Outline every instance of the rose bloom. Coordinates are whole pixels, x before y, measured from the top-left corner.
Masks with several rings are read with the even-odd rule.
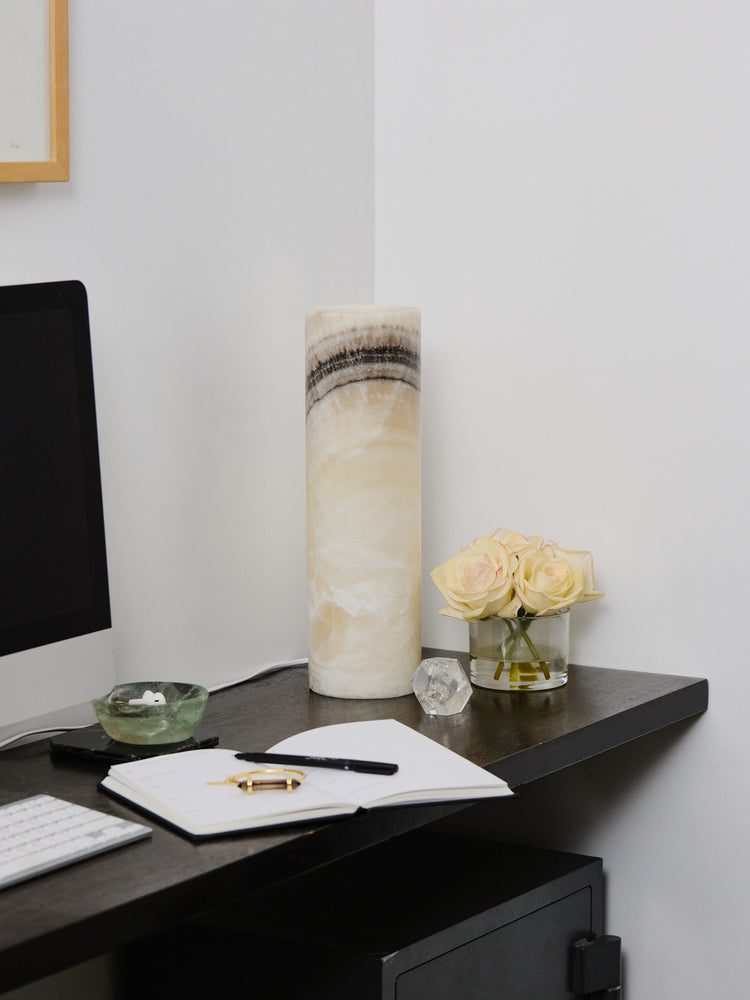
[[[477,539],[455,556],[432,571],[430,575],[448,606],[439,612],[447,616],[469,621],[496,615],[511,617],[515,615],[520,606],[520,601],[515,597],[510,557],[506,549],[492,534]]]
[[[525,610],[530,613],[543,614],[569,607],[575,604],[596,599],[603,596],[603,592],[594,590],[593,558],[589,552],[559,549],[553,542],[538,550],[530,549],[520,554],[514,577],[517,593]]]
[[[495,532],[493,537],[497,538],[506,549],[511,556],[519,554],[527,549],[542,549],[543,537],[534,535],[526,537],[517,532],[511,531],[504,532]]]

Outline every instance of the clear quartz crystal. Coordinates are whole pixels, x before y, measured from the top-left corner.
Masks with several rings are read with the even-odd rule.
[[[462,711],[470,699],[472,692],[471,686],[458,660],[444,657],[437,657],[423,660],[412,677],[412,686],[415,694],[425,712],[434,715],[452,715]]]

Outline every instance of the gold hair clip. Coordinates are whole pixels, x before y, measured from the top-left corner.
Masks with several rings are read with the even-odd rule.
[[[244,772],[229,776],[221,781],[207,782],[208,785],[220,785],[233,784],[241,790],[251,794],[255,791],[278,789],[284,789],[289,793],[299,786],[306,776],[304,772],[293,769],[283,768],[271,768]],[[261,777],[265,775],[280,775],[281,777],[271,778]]]

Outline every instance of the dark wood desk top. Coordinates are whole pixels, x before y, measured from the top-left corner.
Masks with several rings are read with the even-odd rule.
[[[151,820],[152,838],[0,891],[0,991],[13,988],[190,918],[293,876],[429,823],[465,807],[455,802],[374,810],[332,822],[288,827],[195,843]],[[706,710],[709,685],[702,679],[572,665],[567,687],[547,692],[506,694],[476,688],[463,714],[442,718],[425,715],[414,697],[367,701],[329,699],[309,692],[305,667],[289,668],[211,695],[203,727],[219,734],[221,746],[234,749],[265,748],[294,733],[338,722],[385,718],[397,719],[506,779],[514,788]],[[44,791],[118,815],[132,817],[134,812],[96,789],[108,765],[66,757],[50,757],[47,740],[0,752],[0,788],[19,795]]]

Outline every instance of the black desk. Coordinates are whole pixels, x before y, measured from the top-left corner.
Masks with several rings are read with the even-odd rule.
[[[283,828],[196,844],[154,822],[153,837],[0,892],[0,991],[11,989],[205,913],[213,908],[440,819],[465,806],[455,803],[382,809],[323,824]],[[305,667],[290,668],[211,695],[205,724],[220,735],[220,745],[235,749],[269,746],[288,735],[318,726],[365,719],[395,718],[499,775],[514,788],[706,710],[709,685],[700,679],[572,665],[566,688],[531,694],[493,692],[476,688],[465,712],[447,718],[426,717],[414,697],[369,701],[332,700],[309,692]],[[96,790],[107,766],[48,755],[46,741],[0,752],[0,788],[23,795],[44,791],[121,816],[134,816],[131,810]]]

